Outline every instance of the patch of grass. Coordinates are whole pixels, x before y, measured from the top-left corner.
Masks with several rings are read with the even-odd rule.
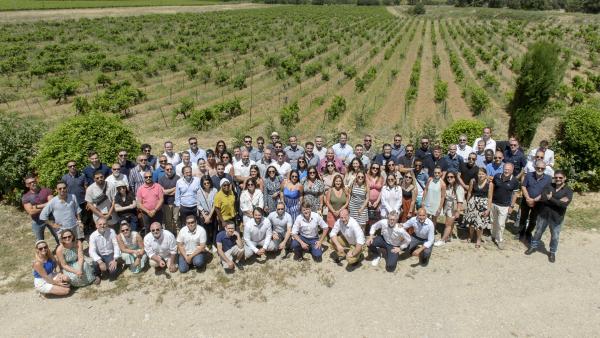
[[[123,7],[158,6],[188,6],[209,5],[221,2],[217,0],[21,0],[17,1],[13,0],[0,0],[0,10],[4,11],[17,10],[48,9],[62,9],[85,8]]]
[[[564,223],[566,227],[582,228],[587,230],[596,229],[600,229],[600,225],[598,221],[600,218],[600,210],[598,206],[600,202],[600,193],[588,193],[580,195],[575,194],[572,202],[567,210],[566,219]]]

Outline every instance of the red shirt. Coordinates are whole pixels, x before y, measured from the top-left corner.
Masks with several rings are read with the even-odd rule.
[[[48,197],[53,195],[52,190],[45,188],[40,188],[40,190],[36,193],[29,191],[22,196],[22,204],[24,205],[28,203],[33,205],[40,204],[44,204],[48,201]],[[37,221],[35,222],[40,222],[39,216],[40,216],[42,209],[40,209],[37,213],[31,216],[32,220]]]
[[[154,210],[156,207],[160,199],[164,194],[163,188],[158,184],[154,183],[150,186],[145,184],[139,187],[136,194],[136,198],[140,200],[143,207],[149,210]]]

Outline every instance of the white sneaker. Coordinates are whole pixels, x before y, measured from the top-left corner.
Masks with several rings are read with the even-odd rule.
[[[437,247],[445,245],[445,241],[441,240],[439,240],[435,242],[434,245],[435,246]]]
[[[381,257],[376,257],[378,258],[373,259],[371,263],[372,266],[378,266],[379,263],[381,259]]]

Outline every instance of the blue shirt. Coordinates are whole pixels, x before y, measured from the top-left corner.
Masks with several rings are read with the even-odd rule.
[[[74,194],[68,194],[65,201],[61,200],[59,196],[53,197],[47,205],[43,209],[40,215],[40,220],[47,221],[49,217],[51,213],[54,218],[54,222],[61,225],[61,230],[74,228],[77,224],[77,215],[81,210]]]
[[[527,161],[525,156],[523,152],[519,150],[514,154],[509,150],[507,150],[504,154],[505,157],[504,160],[505,163],[513,163],[514,167],[513,175],[518,175],[525,167],[527,165]]]
[[[453,159],[449,156],[451,155],[447,155],[442,158],[441,164],[440,164],[443,171],[450,172],[459,172],[461,162],[462,163],[464,163],[464,159],[460,155],[456,154]]]
[[[177,181],[175,193],[175,206],[193,207],[197,206],[197,191],[201,188],[200,183],[200,179],[197,177],[192,177],[192,181],[188,183],[183,177]]]
[[[398,160],[406,154],[405,151],[405,146],[403,145],[398,146],[400,147],[395,147],[395,145],[392,145],[391,155],[395,158],[395,162],[398,163]]]
[[[165,169],[159,166],[158,168],[153,171],[153,181],[156,183],[158,183],[159,179],[165,175]]]
[[[236,246],[237,235],[236,234],[232,235],[234,236],[228,237],[226,232],[227,231],[223,230],[217,234],[216,238],[216,242],[222,244],[222,248],[223,252],[226,252],[235,246]]]
[[[97,171],[101,171],[106,179],[111,173],[111,171],[109,167],[102,163],[101,163],[99,168],[94,168],[90,165],[85,168],[84,167],[83,173],[85,177],[86,183],[89,186],[94,183],[94,173]]]
[[[297,146],[294,148],[290,147],[292,146],[288,146],[284,148],[284,151],[291,166],[293,170],[297,169],[297,160],[304,156],[304,150],[301,146]]]
[[[530,198],[535,198],[541,195],[541,194],[546,187],[550,186],[552,182],[552,178],[548,175],[544,174],[539,179],[534,171],[530,173],[526,174],[525,178],[522,185],[526,188]]]
[[[502,174],[503,172],[504,163],[497,165],[496,164],[492,162],[492,163],[487,164],[486,169],[487,175],[490,176],[494,177],[495,176],[498,174]]]
[[[85,189],[86,179],[84,175],[78,172],[74,176],[68,173],[62,176],[62,180],[67,184],[67,190],[68,194],[73,194],[77,199],[78,203],[83,203],[85,200]]]
[[[206,160],[207,158],[206,153],[203,149],[199,148],[198,149],[196,153],[193,153],[191,149],[186,150],[189,152],[190,156],[190,162],[194,164],[197,164],[197,161],[202,158],[202,159]]]

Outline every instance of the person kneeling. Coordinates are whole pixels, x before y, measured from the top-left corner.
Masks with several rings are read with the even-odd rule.
[[[155,222],[150,225],[150,233],[146,234],[144,238],[144,249],[147,255],[150,259],[150,265],[155,267],[155,272],[158,273],[162,272],[167,267],[171,273],[177,271],[176,259],[177,247],[175,238],[173,234],[167,230],[163,230],[161,224],[157,222]]]
[[[434,243],[434,224],[427,216],[425,209],[422,208],[418,210],[417,216],[413,217],[406,222],[403,226],[404,229],[414,228],[414,232],[411,236],[410,244],[408,249],[412,256],[419,257],[420,264],[423,266],[427,265],[432,252],[432,246]]]
[[[218,233],[216,237],[216,241],[217,253],[221,259],[221,263],[224,269],[231,272],[237,266],[239,270],[243,270],[243,266],[240,264],[240,260],[244,257],[244,247],[241,235],[235,230],[235,223],[229,222],[225,223],[224,230]]]
[[[117,260],[122,255],[117,240],[115,230],[108,228],[107,219],[103,217],[99,217],[96,222],[96,226],[97,230],[92,233],[89,238],[89,254],[93,261],[96,275],[101,277],[105,274],[108,274],[110,280],[114,280],[118,274],[118,267]]]
[[[389,273],[395,271],[399,257],[400,252],[408,247],[411,240],[410,235],[399,225],[398,221],[399,215],[397,211],[393,210],[388,213],[387,219],[383,219],[373,224],[370,229],[369,236],[366,243],[368,245],[370,254],[374,258],[371,264],[374,266],[378,265],[381,258],[380,249],[385,250],[386,252],[386,269]],[[375,232],[379,229],[381,229],[381,235],[375,236]]]
[[[206,249],[207,234],[204,228],[197,226],[195,215],[188,215],[185,220],[186,226],[181,229],[177,237],[177,245],[179,254],[178,259],[179,272],[184,273],[188,272],[191,265],[198,269],[202,269],[207,263],[205,248]]]
[[[327,224],[320,215],[311,211],[311,205],[307,202],[303,202],[302,207],[302,213],[296,219],[292,228],[292,234],[293,240],[290,248],[294,251],[296,261],[297,260],[302,260],[303,253],[310,250],[311,254],[316,261],[320,261],[323,253],[322,244],[328,233],[329,229]],[[318,235],[318,228],[321,227],[323,231],[320,237]]]
[[[275,251],[277,248],[275,244],[272,240],[272,227],[269,219],[263,217],[263,210],[259,207],[255,207],[252,213],[253,218],[246,222],[244,232],[244,243],[245,258],[247,259],[255,255],[260,257],[265,256],[266,251]]]
[[[365,237],[361,227],[354,218],[350,217],[347,209],[342,209],[340,212],[339,217],[329,235],[336,251],[337,252],[336,263],[339,263],[342,259],[346,258],[349,266],[357,264],[363,257],[362,250],[363,246],[365,243]]]

